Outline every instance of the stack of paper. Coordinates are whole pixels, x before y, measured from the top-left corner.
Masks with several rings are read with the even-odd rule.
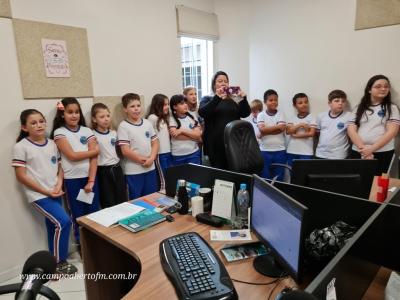
[[[128,202],[125,202],[118,205],[100,210],[100,211],[87,215],[86,217],[106,227],[108,227],[114,224],[118,223],[118,221],[125,218],[133,215],[145,209],[144,208],[133,204]]]

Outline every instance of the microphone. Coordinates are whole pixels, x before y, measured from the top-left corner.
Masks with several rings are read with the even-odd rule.
[[[43,284],[47,282],[51,277],[46,275],[54,274],[56,269],[56,260],[54,256],[48,251],[38,251],[30,256],[26,261],[23,267],[22,273],[23,279],[20,289],[17,293],[15,297],[16,300],[32,300],[36,299],[36,296]]]

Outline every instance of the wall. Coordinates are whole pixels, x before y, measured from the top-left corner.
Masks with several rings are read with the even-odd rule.
[[[287,112],[291,112],[291,99],[296,92],[305,92],[310,96],[312,111],[316,113],[327,109],[327,94],[334,89],[342,89],[347,93],[352,105],[357,104],[363,93],[363,90],[368,79],[375,74],[385,74],[391,79],[395,101],[399,101],[400,79],[400,61],[398,57],[400,46],[400,25],[390,26],[358,31],[354,31],[356,1],[342,0],[317,1],[313,0],[304,0],[300,3],[294,0],[278,1],[252,0],[250,6],[249,65],[250,88],[252,97],[261,97],[265,90],[271,88],[276,89],[280,96],[280,103]]]
[[[199,1],[191,0],[121,0],[117,2],[109,0],[61,1],[42,0],[38,1],[14,0],[11,3],[14,18],[38,21],[87,28],[94,90],[96,96],[122,95],[130,90],[144,95],[147,103],[154,93],[160,92],[171,95],[181,91],[181,82],[179,40],[176,33],[176,24],[175,7],[177,3],[212,12],[214,8],[214,0]],[[3,145],[0,149],[2,177],[0,199],[0,216],[3,227],[0,233],[1,246],[0,265],[0,282],[17,275],[27,257],[35,251],[47,248],[46,234],[42,217],[28,205],[15,179],[13,170],[10,165],[12,148],[19,129],[18,117],[22,109],[35,108],[43,112],[50,122],[53,118],[57,100],[23,100],[11,20],[0,18],[0,73],[2,108],[2,117],[0,121],[0,133]],[[87,115],[92,103],[92,99],[80,99],[83,110]]]
[[[215,0],[215,12],[218,16],[220,34],[220,38],[215,44],[215,64],[216,70],[222,70],[226,72],[230,78],[230,85],[239,85],[245,92],[249,94],[249,101],[251,97],[249,89],[249,1],[237,0]]]

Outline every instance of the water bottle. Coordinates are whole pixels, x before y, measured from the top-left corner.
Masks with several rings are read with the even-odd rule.
[[[181,214],[186,214],[188,213],[189,203],[188,203],[189,198],[188,193],[186,187],[186,181],[182,179],[179,179],[178,182],[177,201],[181,204],[181,208],[178,209],[178,213]]]
[[[245,183],[241,183],[243,184],[240,184],[240,190],[238,191],[237,198],[238,212],[238,216],[241,221],[242,225],[245,226],[248,224],[248,210],[250,202],[250,198],[249,193],[246,189],[247,187]]]

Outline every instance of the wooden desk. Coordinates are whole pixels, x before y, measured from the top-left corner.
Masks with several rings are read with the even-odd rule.
[[[194,231],[200,234],[213,248],[225,264],[225,261],[220,254],[220,249],[226,242],[210,242],[209,231],[212,227],[196,222],[192,216],[174,214],[175,221],[171,223],[163,222],[139,233],[133,233],[121,227],[106,228],[84,217],[79,218],[78,222],[81,226],[81,239],[84,269],[85,274],[95,273],[114,274],[130,272],[135,273],[140,273],[140,277],[133,280],[100,280],[96,281],[85,278],[87,299],[105,300],[121,298],[126,299],[177,299],[174,288],[163,271],[159,257],[159,243],[164,239],[180,233]],[[235,279],[253,282],[268,282],[272,279],[259,274],[253,269],[252,260],[244,260],[231,263],[225,265],[231,277]],[[234,282],[235,287],[240,299],[266,299],[275,284],[258,286]],[[275,289],[271,299],[275,298],[276,294],[286,286],[295,286],[294,281],[288,278],[280,282],[279,286]],[[161,194],[154,194],[147,197],[160,198]]]
[[[376,201],[376,196],[378,188],[377,185],[377,180],[378,176],[374,176],[374,177],[370,193],[369,200],[374,201]],[[400,186],[400,179],[393,178],[389,178],[389,189],[393,188],[394,187],[399,188]],[[387,199],[395,192],[392,192],[388,191]],[[397,189],[396,190],[397,192]]]

